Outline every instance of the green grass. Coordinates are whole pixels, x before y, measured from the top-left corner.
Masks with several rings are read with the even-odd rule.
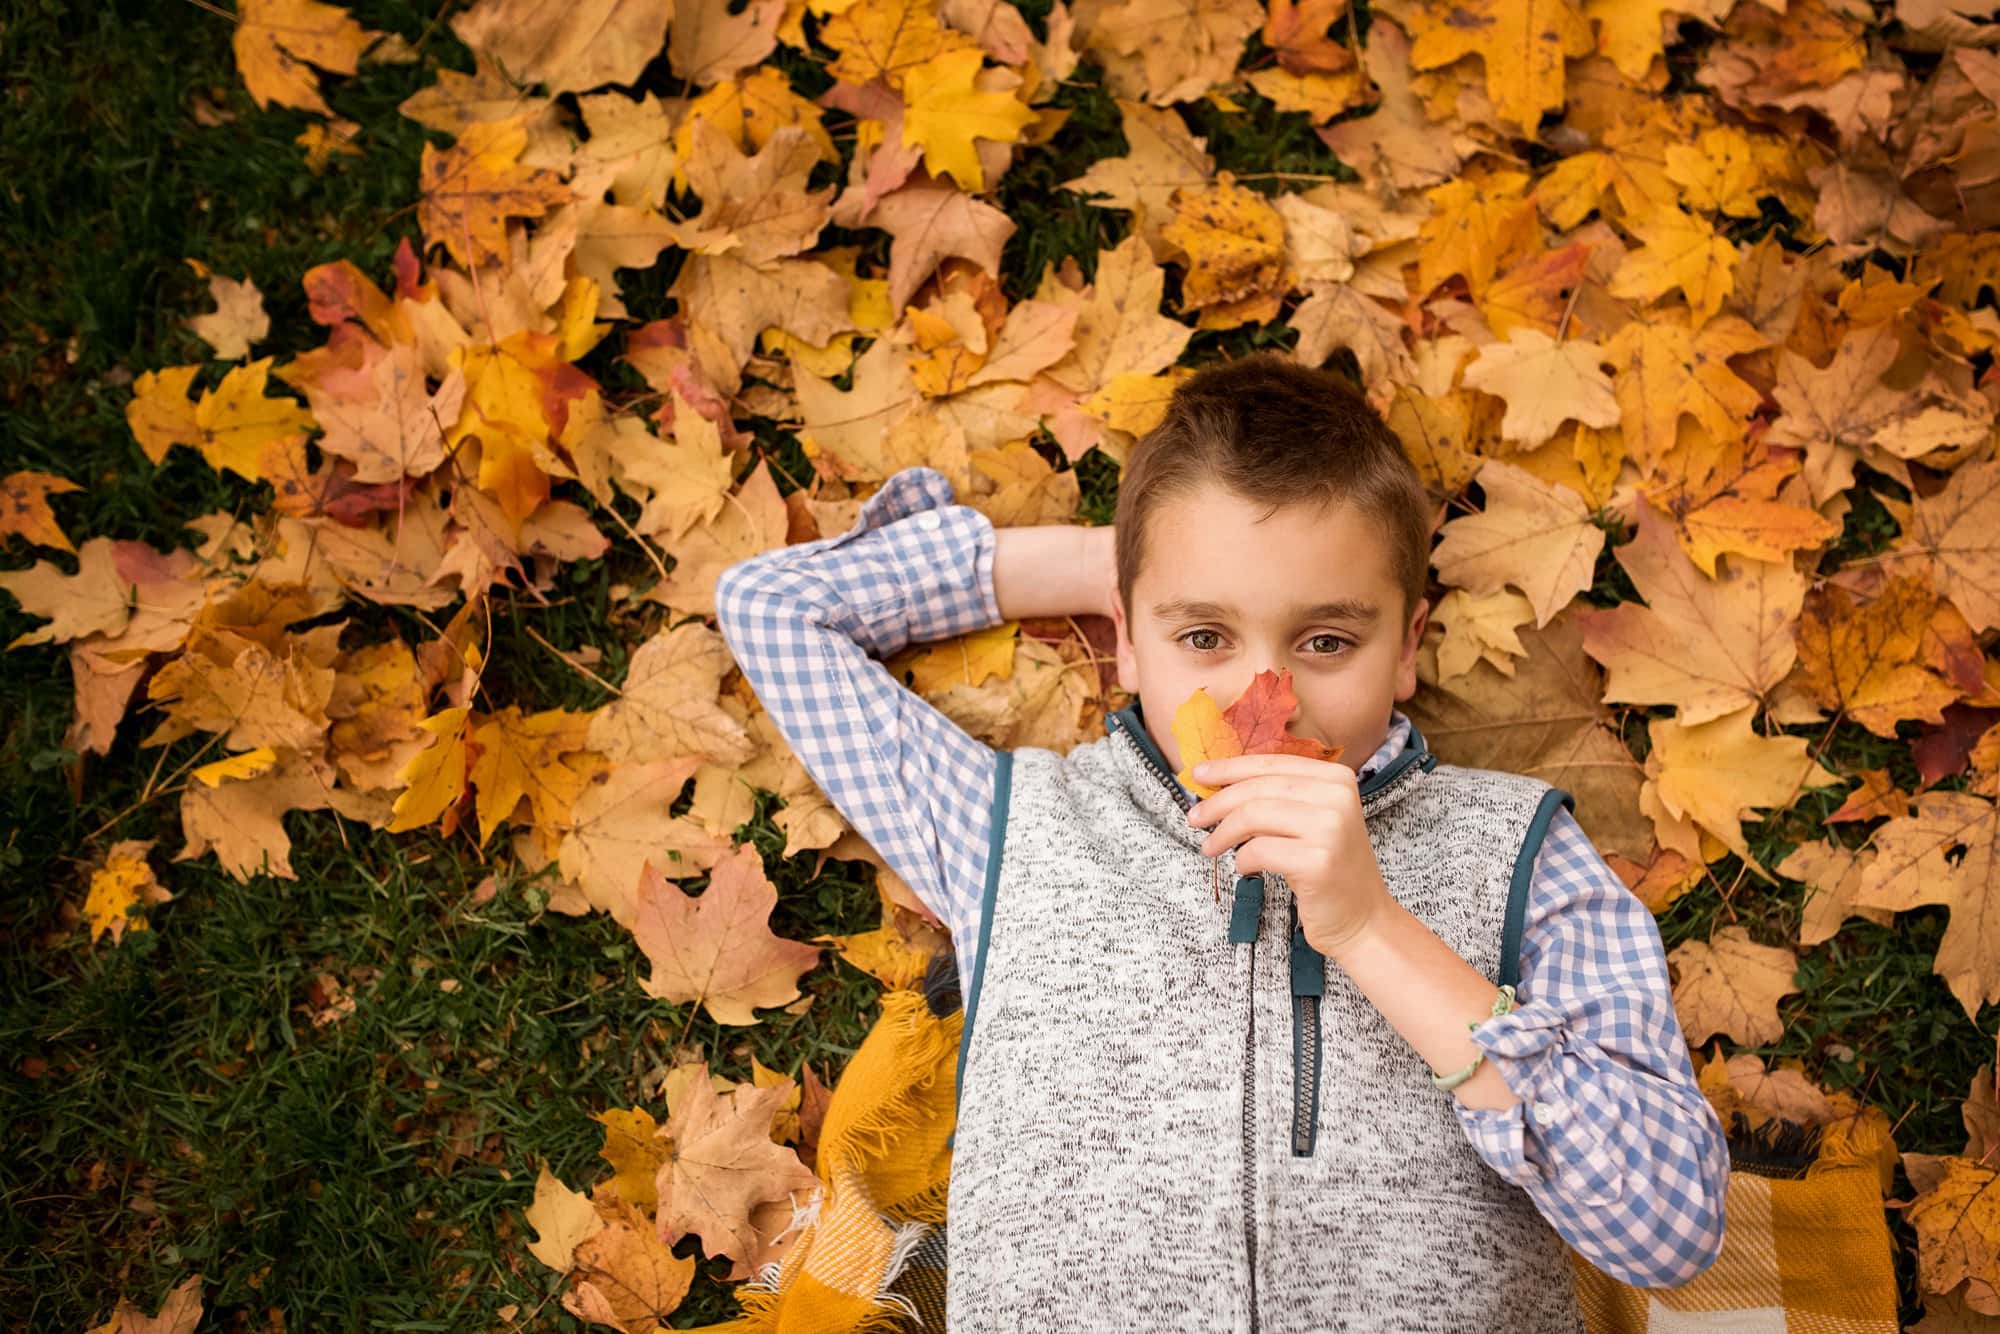
[[[12,888],[0,913],[0,1107],[15,1147],[0,1163],[6,1251],[0,1303],[18,1329],[76,1330],[106,1317],[121,1293],[149,1312],[189,1273],[203,1273],[210,1328],[496,1329],[507,1306],[532,1329],[579,1329],[556,1301],[561,1279],[527,1255],[522,1217],[541,1164],[579,1189],[605,1175],[593,1112],[638,1104],[659,1112],[658,1079],[678,1059],[704,1055],[722,1075],[747,1079],[751,1061],[831,1080],[873,1021],[879,986],[834,957],[804,980],[812,1008],[737,1030],[644,996],[638,951],[611,919],[546,914],[546,883],[515,879],[501,855],[492,899],[469,902],[490,864],[461,838],[381,834],[316,811],[286,817],[299,879],[234,882],[207,857],[183,864],[176,797],[147,784],[162,754],[135,744],[150,724],[130,719],[110,755],[80,760],[61,745],[72,708],[66,654],[43,645],[14,651],[0,677],[0,870]],[[362,124],[365,153],[311,177],[293,140],[308,116],[252,106],[229,56],[229,19],[189,0],[128,0],[91,6],[22,0],[0,33],[9,92],[0,230],[11,278],[0,290],[0,465],[58,472],[87,488],[54,501],[69,534],[188,545],[187,519],[215,510],[261,510],[268,495],[177,450],[158,468],[144,459],[123,418],[134,376],[198,360],[210,385],[223,369],[181,321],[209,305],[184,256],[258,282],[274,324],[257,353],[287,358],[320,341],[298,281],[309,266],[345,257],[377,277],[407,235],[422,128],[395,111],[442,63],[470,68],[436,5],[360,0],[355,16],[420,44],[427,60],[324,81],[335,111]],[[1965,1140],[1957,1110],[1997,1023],[1992,1007],[1972,1026],[1930,970],[1946,911],[1907,912],[1892,930],[1858,921],[1803,956],[1785,1038],[1759,1054],[1804,1059],[1810,1076],[1888,1110],[1903,1150],[1955,1153]],[[564,572],[552,603],[496,602],[489,701],[589,710],[606,694],[535,642],[602,647],[601,676],[621,681],[629,651],[660,624],[612,608],[613,584],[651,582],[651,565],[625,542]],[[1075,254],[1087,274],[1126,222],[1059,184],[1124,147],[1115,103],[1084,64],[1055,98],[1075,114],[1050,146],[1022,154],[998,197],[1018,225],[1002,261],[1010,299],[1031,292],[1045,264]],[[793,939],[875,925],[873,877],[861,864],[785,861],[768,794],[746,828],[781,889],[773,929]],[[152,861],[177,898],[152,912],[154,930],[92,948],[75,920],[91,857],[119,838],[158,839]],[[1183,109],[1221,166],[1239,173],[1342,173],[1317,138],[1249,93],[1239,115],[1196,103]],[[1803,887],[1741,878],[1731,857],[1660,919],[1668,948],[1738,921],[1767,943],[1795,936]],[[1838,795],[1807,793],[1793,809],[1746,830],[1767,866],[1820,830]],[[1844,726],[1820,758],[1842,771],[1884,764],[1911,787],[1910,735],[1888,742]],[[681,1329],[733,1315],[735,1300],[711,1261],[671,1325]],[[1275,326],[1196,333],[1188,361],[1289,343],[1290,331]],[[412,613],[354,604],[349,644],[431,633]],[[1891,529],[1882,506],[1861,495],[1836,556],[1876,551]],[[1087,521],[1110,521],[1117,469],[1095,452],[1079,463]],[[672,257],[623,280],[636,318],[665,314]],[[321,971],[340,977],[357,1004],[345,1021],[314,1027],[308,992]],[[812,472],[790,433],[752,422],[759,448],[796,479]],[[583,363],[610,389],[638,388],[612,337]],[[1912,1237],[1895,1213],[1906,1320],[1916,1317]],[[886,266],[886,236],[829,229],[823,242],[863,244],[865,262]],[[808,96],[826,82],[812,63],[783,50],[776,59]],[[1592,600],[1633,596],[1607,551]],[[0,597],[0,641],[39,625]],[[193,118],[197,96],[235,116],[213,127]],[[163,775],[200,748],[198,737],[165,748]],[[1626,733],[1643,755],[1645,710],[1626,710]],[[10,547],[10,569],[48,555]]]

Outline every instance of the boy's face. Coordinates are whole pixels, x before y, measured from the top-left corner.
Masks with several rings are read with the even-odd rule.
[[[1340,762],[1358,770],[1385,738],[1394,702],[1416,692],[1416,655],[1428,613],[1423,603],[1404,621],[1401,594],[1380,529],[1347,503],[1283,505],[1271,513],[1211,482],[1197,491],[1164,504],[1153,514],[1133,595],[1132,623],[1112,592],[1119,684],[1138,697],[1148,730],[1176,773],[1183,766],[1171,721],[1180,704],[1200,686],[1224,709],[1242,694],[1260,670],[1290,670],[1299,705],[1288,729],[1294,734],[1346,747]],[[1315,609],[1330,603],[1347,603],[1345,610]]]

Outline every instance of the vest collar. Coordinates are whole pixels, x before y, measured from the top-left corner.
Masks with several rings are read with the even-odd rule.
[[[1191,846],[1199,847],[1210,831],[1187,824],[1183,814],[1195,801],[1182,786],[1144,724],[1140,702],[1135,698],[1125,707],[1105,713],[1105,731],[1130,788],[1143,807],[1159,811],[1167,817],[1166,825]],[[1412,718],[1408,742],[1392,759],[1358,783],[1365,816],[1373,814],[1398,798],[1439,763]]]

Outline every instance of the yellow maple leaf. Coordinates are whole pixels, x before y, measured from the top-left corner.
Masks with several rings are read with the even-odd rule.
[[[399,776],[406,785],[395,801],[391,820],[384,828],[390,832],[399,832],[424,826],[439,817],[465,794],[469,761],[466,732],[467,707],[449,707],[432,716],[419,721],[418,726],[438,739],[410,761]]]
[[[1720,1031],[1749,1046],[1776,1042],[1785,1032],[1777,1002],[1785,995],[1800,990],[1795,980],[1798,960],[1792,948],[1757,944],[1739,924],[1716,930],[1708,941],[1688,940],[1669,956],[1680,976],[1673,990],[1675,1007],[1688,1042],[1698,1046]]]
[[[927,169],[934,175],[948,174],[964,189],[975,191],[985,189],[985,176],[973,143],[975,137],[1005,143],[1018,142],[1023,129],[1036,119],[1036,113],[1006,91],[980,91],[975,85],[985,54],[977,48],[946,50],[905,71],[904,89],[908,104],[903,120],[902,142],[905,147],[922,145]]]
[[[592,716],[558,708],[525,716],[517,706],[508,705],[469,728],[469,739],[475,750],[468,774],[475,791],[480,843],[483,847],[496,827],[511,816],[524,797],[529,801],[536,826],[547,829],[567,827],[571,810],[593,768],[587,756],[575,754],[586,751],[585,737]]]
[[[135,383],[135,396],[127,405],[127,421],[151,461],[159,463],[173,444],[196,447],[213,469],[234,471],[251,482],[266,480],[258,459],[267,444],[314,429],[312,413],[292,399],[264,397],[273,358],[265,357],[232,369],[214,390],[204,391],[198,402],[188,405],[185,395],[197,367],[175,367],[141,375]]]
[[[1743,814],[1751,810],[1788,808],[1804,787],[1836,785],[1844,781],[1810,757],[1808,739],[1785,734],[1762,736],[1751,731],[1754,704],[1697,725],[1686,725],[1675,718],[1654,718],[1647,723],[1652,747],[1647,759],[1642,801],[1655,798],[1675,818],[1687,818],[1714,834],[1749,867],[1767,881],[1774,877],[1752,855],[1740,824]]]
[[[1199,189],[1180,188],[1172,197],[1175,219],[1162,228],[1163,237],[1186,253],[1189,265],[1180,292],[1183,312],[1286,288],[1287,259],[1284,219],[1261,194],[1234,183],[1225,172],[1216,185]]]
[[[418,221],[428,244],[442,244],[459,263],[468,267],[505,259],[508,253],[505,222],[512,217],[541,217],[549,208],[567,202],[572,194],[552,170],[519,165],[518,159],[526,147],[528,112],[509,120],[467,124],[455,146],[442,152],[426,142],[421,155]]]
[[[47,501],[49,495],[83,490],[78,484],[57,475],[33,470],[22,470],[0,478],[0,539],[17,534],[32,544],[48,546],[74,553],[76,549],[61,528]]]
[[[2000,1292],[2000,1169],[1964,1156],[1947,1156],[1939,1160],[1937,1178],[1906,1206],[1904,1217],[1917,1234],[1919,1268],[1923,1291],[1942,1295],[1963,1284],[1966,1296]],[[1991,1312],[1988,1306],[1974,1307],[1968,1300],[1966,1311]]]
[[[260,109],[274,103],[331,117],[331,108],[322,100],[313,68],[349,75],[356,73],[361,53],[382,34],[362,27],[343,8],[311,0],[240,0],[232,48],[247,89]]]
[[[83,910],[94,944],[107,930],[118,944],[127,930],[140,931],[151,929],[142,909],[150,905],[171,901],[174,896],[159,884],[146,856],[154,841],[127,839],[115,844],[107,854],[105,864],[93,873]]]
[[[1571,339],[1560,343],[1535,327],[1520,326],[1513,329],[1505,342],[1488,343],[1461,376],[1464,385],[1498,396],[1508,404],[1501,425],[1501,438],[1530,446],[1542,444],[1568,419],[1601,429],[1620,424],[1620,411],[1610,378],[1601,369],[1604,351],[1595,343]]]
[[[1500,116],[1520,127],[1532,139],[1543,113],[1563,106],[1565,98],[1565,59],[1586,56],[1596,48],[1590,23],[1571,0],[1459,0],[1451,5],[1422,8],[1414,25],[1409,65],[1416,70],[1437,69],[1468,55],[1478,55],[1484,61],[1486,93]]]
[[[1648,301],[1656,299],[1677,288],[1683,292],[1698,324],[1706,322],[1735,289],[1734,271],[1739,257],[1733,245],[1718,235],[1708,221],[1669,204],[1630,220],[1627,225],[1645,244],[1623,256],[1608,288],[1612,295]]]

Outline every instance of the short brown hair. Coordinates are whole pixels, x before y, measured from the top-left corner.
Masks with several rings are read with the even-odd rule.
[[[1175,389],[1163,420],[1135,444],[1121,476],[1114,517],[1118,591],[1128,622],[1149,517],[1164,502],[1212,481],[1252,503],[1282,504],[1345,500],[1380,523],[1388,542],[1391,568],[1405,596],[1401,627],[1406,627],[1427,590],[1435,503],[1398,438],[1367,400],[1336,371],[1308,366],[1268,350],[1203,368]]]

